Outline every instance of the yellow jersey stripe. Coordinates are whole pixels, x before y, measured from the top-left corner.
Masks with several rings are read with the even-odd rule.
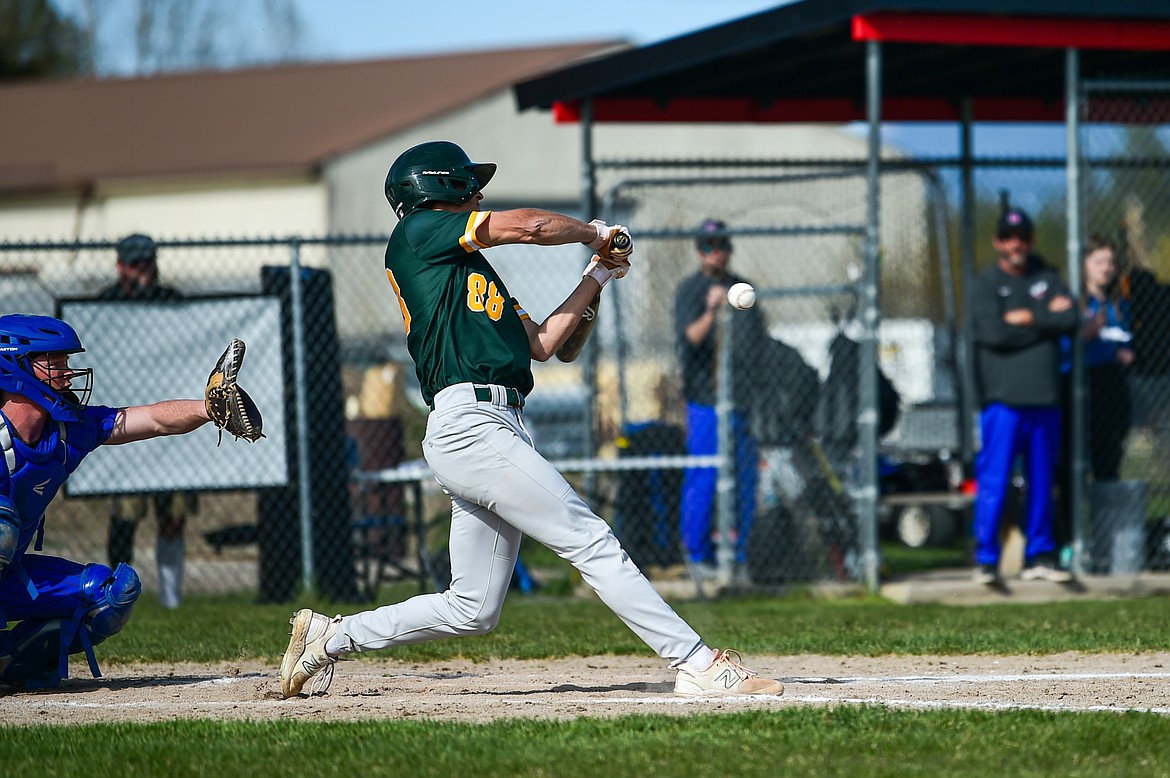
[[[386,272],[398,300],[400,308],[404,321],[406,334],[409,335],[411,327],[411,316],[403,298],[399,287],[391,270],[387,268]]]
[[[464,235],[460,239],[460,244],[466,252],[470,253],[480,249],[490,247],[485,244],[481,244],[477,241],[475,233],[478,228],[483,222],[490,215],[490,211],[476,211],[470,213]]]
[[[530,320],[531,318],[527,311],[518,303],[514,305],[514,309],[519,316],[522,321],[526,320]]]

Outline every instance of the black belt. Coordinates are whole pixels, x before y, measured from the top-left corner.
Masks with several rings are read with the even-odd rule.
[[[506,404],[512,407],[523,408],[524,404],[524,395],[520,393],[517,389],[510,387],[505,387],[505,392]],[[493,402],[493,391],[491,387],[487,386],[475,386],[474,391],[476,400],[482,402]]]

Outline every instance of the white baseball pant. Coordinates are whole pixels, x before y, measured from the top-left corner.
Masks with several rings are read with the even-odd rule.
[[[570,562],[609,608],[659,655],[678,664],[702,644],[699,635],[671,609],[623,550],[607,523],[590,510],[560,473],[534,449],[518,408],[508,407],[503,387],[491,386],[493,402],[477,402],[473,384],[463,382],[437,393],[424,440],[424,455],[437,479],[453,500],[449,548],[453,578],[447,592],[415,596],[405,601],[343,618],[338,642],[355,651],[369,651],[446,637],[483,634],[496,627],[511,580],[522,537],[525,533]]]

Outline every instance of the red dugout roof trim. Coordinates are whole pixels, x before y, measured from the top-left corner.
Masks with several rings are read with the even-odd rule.
[[[731,98],[683,99],[667,103],[643,98],[596,98],[594,102],[594,120],[598,122],[640,122],[817,123],[840,123],[866,120],[864,106],[847,99],[778,100],[763,106],[752,100]],[[985,97],[973,99],[974,119],[983,122],[1060,122],[1064,120],[1064,101],[1047,101],[1036,98]],[[961,121],[957,104],[942,98],[918,97],[886,97],[882,104],[882,121]],[[1115,121],[1119,115],[1126,115],[1128,123],[1170,124],[1170,99],[1158,97],[1145,100],[1139,106],[1112,98],[1099,98],[1091,102],[1089,121]],[[581,119],[580,102],[557,102],[551,107],[555,123],[576,123]]]
[[[1154,51],[1170,50],[1170,22],[1153,20],[1129,21],[1098,19],[1076,19],[1044,17],[995,17],[955,14],[880,13],[855,15],[852,20],[852,40],[907,43],[1094,49],[1111,50]]]

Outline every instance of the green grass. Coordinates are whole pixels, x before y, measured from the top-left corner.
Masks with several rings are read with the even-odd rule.
[[[1042,775],[1081,776],[1165,774],[1170,764],[1170,718],[1153,714],[1056,714],[1031,711],[995,714],[983,712],[894,712],[878,707],[795,708],[789,710],[678,718],[657,715],[564,722],[515,720],[484,725],[398,721],[323,723],[309,721],[243,722],[179,721],[145,725],[96,725],[66,728],[37,727],[8,730],[0,740],[0,759],[6,775],[94,776],[201,776],[227,768],[228,775],[267,776],[401,775],[600,776],[931,776]]]
[[[828,776],[1141,775],[1170,775],[1170,716],[1135,713],[1052,713],[1037,711],[913,711],[841,706],[676,717],[659,715],[565,721],[503,721],[485,725],[403,720],[328,723],[307,715],[294,721],[232,722],[188,720],[159,723],[0,728],[0,759],[5,775],[202,776],[217,772],[254,776],[409,775],[740,776],[759,775]],[[746,653],[864,655],[946,653],[1143,652],[1170,648],[1170,598],[965,607],[893,604],[870,596],[824,602],[798,596],[675,603],[681,614],[716,645],[734,647]],[[258,605],[242,598],[188,598],[180,611],[165,611],[148,598],[140,603],[129,626],[97,649],[107,669],[119,662],[229,661],[239,656],[275,665],[286,643],[289,613],[300,604],[328,612],[352,612],[370,606],[306,601],[292,605]],[[512,595],[497,631],[485,637],[440,641],[380,653],[412,661],[604,654],[652,654],[598,601]],[[413,593],[409,586],[399,586],[386,601]]]
[[[934,547],[910,548],[899,542],[886,542],[881,544],[880,551],[883,564],[883,575],[892,578],[904,575],[942,569],[964,568],[970,566],[967,549],[967,539],[963,537],[946,546]]]
[[[1170,649],[1170,600],[1159,598],[976,606],[901,605],[870,597],[823,601],[797,595],[785,598],[758,598],[674,603],[677,611],[714,645],[735,647],[746,654],[819,654],[844,655],[1005,653],[1042,654],[1066,651],[1135,652]],[[103,662],[227,661],[239,656],[275,663],[286,646],[289,616],[296,607],[311,606],[326,613],[353,613],[372,605],[311,602],[283,605],[257,605],[242,598],[191,598],[177,611],[166,611],[149,599],[140,602],[127,629],[101,646],[98,653]],[[514,592],[508,599],[498,630],[485,637],[437,641],[395,649],[391,655],[407,660],[526,658],[603,654],[651,655],[649,650],[597,599],[526,597]],[[408,585],[389,593],[398,600],[413,593]]]

